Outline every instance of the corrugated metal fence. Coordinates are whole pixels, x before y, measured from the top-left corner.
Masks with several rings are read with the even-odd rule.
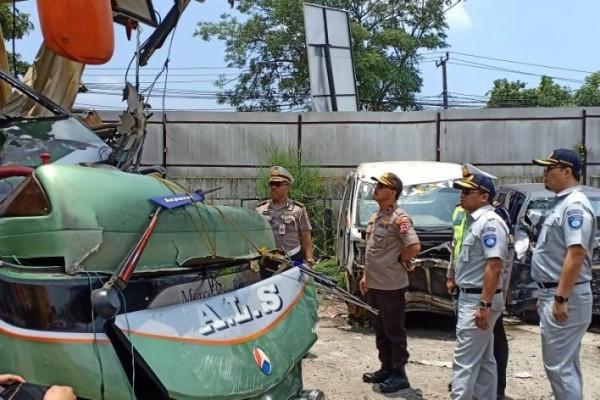
[[[155,113],[150,122],[143,157],[143,164],[167,166],[170,177],[192,189],[225,186],[213,196],[219,203],[250,206],[256,195],[256,180],[268,149],[274,146],[296,150],[306,166],[319,166],[329,191],[329,198],[335,205],[341,197],[344,177],[350,169],[362,162],[392,160],[432,160],[473,163],[500,177],[502,182],[524,182],[540,179],[541,169],[531,166],[531,158],[547,156],[553,148],[562,147],[574,149],[579,145],[587,149],[585,176],[589,184],[600,185],[600,108],[524,108],[518,109],[451,110],[402,113],[229,113],[179,112]],[[101,114],[106,121],[117,119],[117,113],[108,112]]]

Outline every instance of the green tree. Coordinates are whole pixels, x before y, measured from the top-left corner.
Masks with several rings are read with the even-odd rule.
[[[22,13],[17,8],[13,25],[13,18],[12,5],[8,3],[0,3],[0,27],[5,40],[20,39],[35,28],[30,20],[30,15],[26,13]],[[13,62],[13,56],[15,59],[18,74],[24,74],[29,66],[29,64],[23,61],[21,55],[17,53],[13,55],[12,52],[7,52],[9,64],[12,68]]]
[[[501,79],[495,80],[493,89],[486,94],[490,97],[486,106],[491,108],[498,107],[564,107],[573,105],[573,99],[570,88],[554,83],[553,79],[547,76],[543,76],[537,88],[526,88],[526,83],[519,81],[509,81],[506,79]]]
[[[571,89],[565,86],[561,86],[555,83],[551,77],[543,76],[538,87],[535,89],[537,104],[538,107],[561,107],[572,106],[573,104]]]
[[[575,92],[574,97],[574,101],[577,106],[589,107],[592,106],[600,106],[600,72],[595,72],[585,78],[585,83]]]
[[[221,90],[218,100],[220,104],[227,103],[242,111],[278,111],[282,109],[309,109],[309,82],[304,31],[302,0],[240,0],[235,8],[244,16],[239,19],[229,14],[224,14],[219,22],[199,22],[195,35],[205,40],[217,39],[225,42],[226,47],[225,60],[228,66],[244,69],[235,80],[235,86],[231,89],[226,85],[231,82],[223,76],[216,84]],[[420,90],[422,83],[418,67],[418,51],[446,48],[446,31],[445,11],[462,0],[319,0],[314,3],[348,10],[351,17],[351,31],[360,109],[375,111],[386,111],[418,108],[413,95]]]
[[[526,89],[526,83],[518,80],[516,81],[509,81],[506,79],[498,79],[493,82],[494,88],[485,95],[490,96],[486,106],[491,108],[502,107],[531,107],[535,106],[535,94],[533,89]]]

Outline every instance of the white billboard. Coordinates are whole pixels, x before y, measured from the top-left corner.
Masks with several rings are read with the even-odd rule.
[[[358,106],[355,76],[351,42],[349,17],[347,11],[304,3],[304,16],[312,105],[312,110],[317,112],[336,111],[358,111]]]

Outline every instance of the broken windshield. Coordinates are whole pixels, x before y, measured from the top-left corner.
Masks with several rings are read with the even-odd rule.
[[[414,228],[426,230],[451,229],[452,224],[452,214],[455,207],[459,200],[460,192],[452,187],[452,181],[445,181],[443,182],[413,185],[405,187],[402,194],[398,200],[397,205],[408,213],[412,217]],[[378,205],[376,201],[372,199],[373,190],[375,184],[370,182],[361,181],[358,195],[357,212],[356,221],[358,226],[366,226],[372,214],[378,210]]]
[[[81,162],[97,162],[107,159],[110,153],[110,148],[98,137],[80,122],[74,118],[64,115],[31,119],[12,119],[0,121],[0,165],[15,164],[35,167],[41,164],[40,154],[49,153],[52,161],[68,159],[68,163],[75,164]]]

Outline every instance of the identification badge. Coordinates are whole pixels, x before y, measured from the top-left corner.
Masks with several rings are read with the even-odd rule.
[[[280,223],[279,225],[279,229],[278,231],[279,235],[284,235],[286,232],[285,224],[284,223]]]

